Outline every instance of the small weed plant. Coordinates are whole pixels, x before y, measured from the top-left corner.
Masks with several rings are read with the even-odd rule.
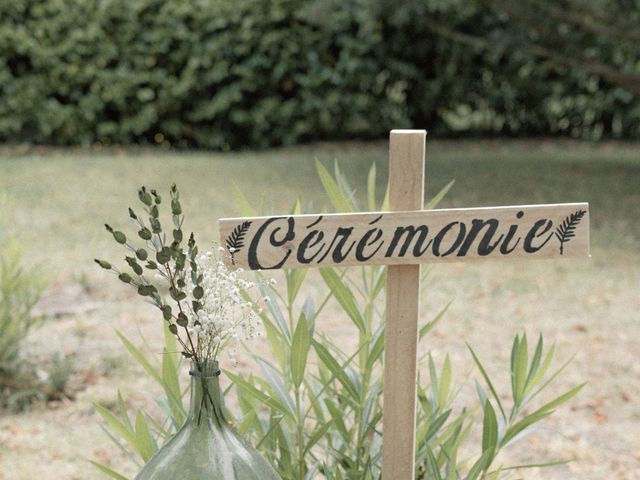
[[[385,266],[370,266],[348,270],[321,268],[318,273],[325,287],[323,293],[303,298],[303,286],[309,271],[305,269],[284,270],[282,285],[275,285],[257,274],[261,297],[267,301],[264,307],[245,293],[244,297],[262,323],[270,355],[265,358],[246,352],[255,361],[257,374],[243,375],[226,371],[239,408],[231,416],[238,431],[254,444],[286,480],[376,480],[381,478],[384,317]],[[478,400],[463,408],[454,407],[460,390],[448,355],[439,363],[428,353],[422,361],[428,366],[428,377],[418,387],[416,450],[416,479],[440,480],[506,479],[516,471],[533,466],[551,466],[560,462],[512,466],[501,464],[498,454],[579,392],[579,385],[550,400],[541,401],[542,394],[567,365],[552,370],[555,347],[546,348],[541,336],[531,351],[526,335],[517,335],[513,341],[510,366],[511,392],[500,392],[473,348],[468,347],[478,373],[475,384]],[[158,364],[149,352],[136,347],[129,339],[120,335],[123,344],[161,388],[162,393],[154,399],[165,415],[157,418],[142,410],[130,413],[122,396],[118,393],[116,412],[96,405],[109,437],[138,464],[147,460],[159,446],[178,429],[186,417],[182,401],[186,388],[180,381],[176,339],[167,326],[162,361]],[[330,301],[336,303],[345,319],[352,324],[357,340],[355,350],[345,351],[315,328]],[[360,211],[354,192],[336,164],[334,176],[318,161],[317,166],[320,179],[335,210],[343,212]],[[367,205],[371,211],[387,209],[386,196],[380,205],[376,200],[376,170],[373,166],[368,176]],[[419,337],[422,341],[447,313],[446,304],[438,314],[420,327]],[[236,192],[242,215],[256,215],[240,191]],[[119,480],[126,478],[106,465],[93,462],[101,471]],[[433,208],[451,187],[451,182],[424,207]],[[301,213],[300,202],[296,202],[291,213]],[[475,428],[481,434],[470,435]]]
[[[46,283],[41,272],[35,268],[29,268],[24,265],[24,254],[17,241],[7,233],[7,207],[0,204],[0,270],[0,407],[7,407],[11,410],[21,410],[35,400],[45,400],[59,395],[64,389],[60,377],[54,386],[48,381],[50,377],[48,367],[40,368],[46,374],[47,380],[39,379],[36,370],[35,360],[32,355],[25,353],[28,334],[42,323],[43,317],[33,313],[34,307],[40,298]]]

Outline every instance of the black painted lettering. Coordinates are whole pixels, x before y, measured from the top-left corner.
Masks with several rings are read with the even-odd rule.
[[[497,246],[501,241],[504,235],[502,235],[492,244],[490,243],[497,230],[500,222],[496,219],[490,219],[486,220],[478,219],[473,219],[471,228],[459,250],[457,256],[461,257],[466,255],[476,238],[485,227],[489,227],[488,228],[478,245],[477,251],[480,256],[485,256],[490,254]]]
[[[266,266],[261,264],[258,258],[258,250],[263,236],[267,228],[273,223],[282,220],[286,220],[287,224],[287,229],[282,239],[278,240],[276,236],[283,227],[277,226],[271,231],[269,238],[269,244],[275,247],[279,247],[284,245],[295,238],[294,228],[295,222],[292,217],[271,217],[261,225],[252,239],[248,252],[248,260],[249,268],[253,270],[260,269],[276,269],[281,268],[291,254],[291,248],[288,248],[284,257],[280,262],[272,266]]]
[[[324,237],[324,232],[316,230],[314,230],[308,233],[298,246],[297,255],[297,259],[299,263],[305,264],[309,264],[321,253],[323,248],[325,244],[323,243],[314,254],[309,257],[305,255],[309,249],[311,249],[321,242]]]
[[[433,240],[433,254],[436,256],[447,256],[454,252],[460,245],[465,238],[466,228],[465,224],[460,222],[455,221],[448,224],[440,230]],[[448,233],[456,224],[459,225],[458,230],[458,234],[452,244],[447,251],[441,254],[440,249],[442,242]]]
[[[553,232],[549,233],[542,243],[537,246],[532,245],[533,240],[537,238],[541,237],[551,230],[553,223],[551,220],[545,219],[541,219],[536,222],[530,230],[525,238],[523,248],[528,253],[533,253],[539,250],[544,247],[549,240],[553,237]],[[542,227],[542,231],[538,232],[538,231]]]
[[[514,244],[510,249],[509,245],[518,228],[518,225],[511,225],[500,247],[501,254],[506,255],[514,251],[521,239],[519,236]],[[516,215],[517,218],[520,219],[524,216],[524,211],[519,211]]]
[[[351,250],[355,245],[355,241],[351,243],[346,252],[343,252],[343,249],[348,238],[353,230],[353,227],[345,228],[341,227],[336,231],[336,236],[342,236],[342,239],[338,243],[333,251],[332,256],[334,263],[341,263],[348,255]]]
[[[330,252],[332,254],[332,258],[335,263],[341,263],[348,255],[356,243],[354,240],[345,252],[343,250],[348,239],[354,227],[339,227],[334,235],[329,247],[322,257],[316,263],[321,263],[327,256]]]
[[[415,236],[419,233],[419,236],[413,248],[413,254],[417,257],[422,255],[428,248],[431,243],[431,239],[425,246],[424,244],[428,234],[428,227],[425,225],[421,225],[416,228],[413,226],[397,227],[393,237],[385,254],[386,258],[393,256],[397,246],[404,235],[406,234],[403,244],[398,254],[399,257],[404,257],[412,242]]]
[[[376,228],[368,230],[365,234],[359,241],[356,247],[356,251],[355,255],[357,260],[362,262],[366,261],[374,256],[380,249],[383,245],[384,241],[380,242],[380,244],[371,253],[367,255],[364,253],[364,249],[374,244],[379,241],[382,234],[382,230]],[[373,239],[369,240],[372,235],[375,235]]]

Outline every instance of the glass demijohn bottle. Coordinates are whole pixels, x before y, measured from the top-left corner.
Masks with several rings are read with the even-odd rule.
[[[247,444],[225,419],[223,411],[223,400],[219,382],[220,370],[216,361],[199,366],[193,363],[191,369],[191,400],[189,413],[184,425],[149,461],[134,479],[139,480],[282,480],[276,472],[258,452]]]

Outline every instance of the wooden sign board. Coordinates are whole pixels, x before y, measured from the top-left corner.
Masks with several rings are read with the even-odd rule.
[[[283,216],[225,219],[219,221],[220,242],[230,253],[229,262],[236,266],[254,270],[309,267],[369,265],[396,265],[506,258],[543,258],[589,256],[589,215],[587,202],[567,204],[390,212],[343,214]]]
[[[387,480],[414,480],[416,397],[416,371],[421,263],[517,258],[565,258],[589,255],[589,209],[587,203],[432,210],[421,211],[424,200],[424,165],[426,132],[422,130],[393,130],[390,135],[389,164],[389,205],[392,212],[317,215],[288,215],[264,217],[223,219],[219,221],[220,243],[230,254],[227,260],[231,267],[254,269],[269,269],[388,264],[384,362],[382,479]]]

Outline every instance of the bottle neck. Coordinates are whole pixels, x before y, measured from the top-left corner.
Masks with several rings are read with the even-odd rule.
[[[199,425],[206,424],[211,424],[220,428],[226,425],[226,420],[224,416],[224,404],[222,394],[219,383],[220,370],[217,361],[200,364],[192,363],[190,372],[191,378],[191,400],[188,421],[195,422]]]

